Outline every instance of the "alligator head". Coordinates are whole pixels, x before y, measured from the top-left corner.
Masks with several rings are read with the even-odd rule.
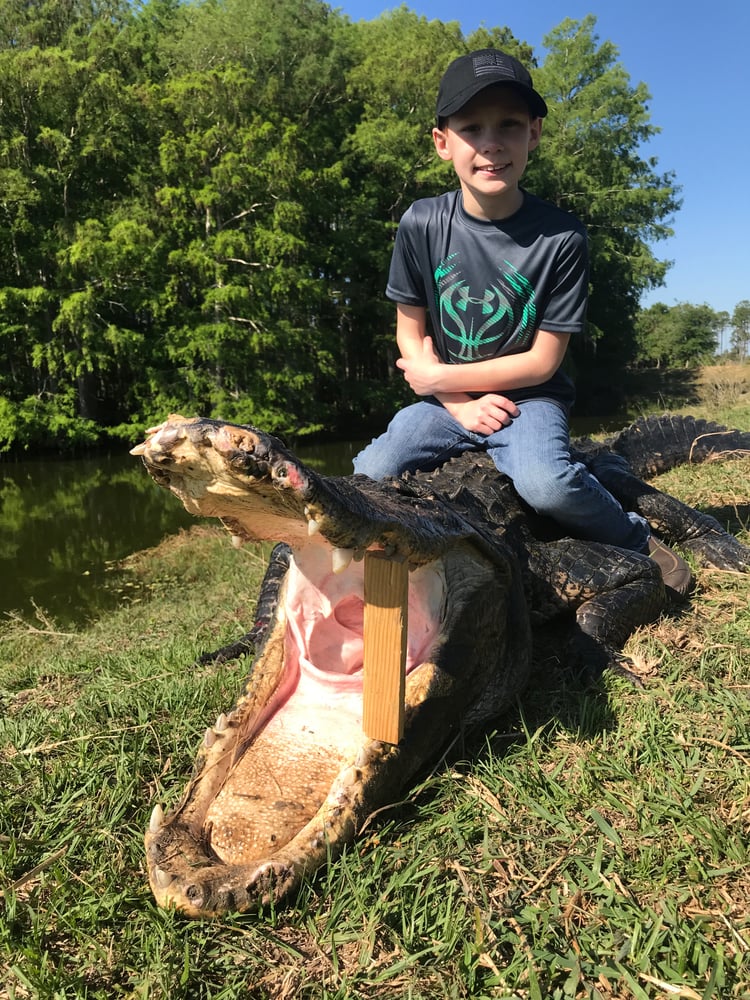
[[[273,559],[258,603],[268,609],[259,650],[245,686],[234,707],[205,732],[194,774],[179,805],[166,815],[156,806],[145,838],[149,878],[157,901],[196,917],[245,910],[289,895],[302,880],[342,850],[374,811],[397,799],[419,770],[436,759],[460,726],[489,719],[511,705],[527,680],[531,645],[526,606],[516,560],[500,536],[481,529],[481,510],[472,518],[470,495],[460,508],[418,483],[321,476],[305,466],[275,438],[255,428],[172,416],[135,449],[156,482],[176,494],[192,514],[219,518],[237,540],[282,540],[290,548]],[[409,583],[404,735],[398,746],[367,738],[362,732],[363,555],[374,550],[409,563]]]

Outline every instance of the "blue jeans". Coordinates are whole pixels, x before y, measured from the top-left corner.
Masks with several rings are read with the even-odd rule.
[[[466,451],[487,451],[498,470],[511,478],[519,495],[536,511],[553,519],[573,536],[606,543],[641,552],[646,551],[650,532],[647,522],[637,514],[625,512],[619,503],[581,463],[570,461],[567,414],[559,404],[547,399],[534,399],[519,403],[520,415],[508,426],[488,435],[468,431],[436,400],[430,398],[402,409],[396,414],[384,434],[373,440],[354,460],[354,472],[378,479],[408,471],[430,471]]]

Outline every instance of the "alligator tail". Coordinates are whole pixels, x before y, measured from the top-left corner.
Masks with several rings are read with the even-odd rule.
[[[664,415],[655,417],[640,418],[629,427],[604,441],[604,447],[625,458],[635,475],[648,478],[663,473],[681,464],[702,462],[715,458],[727,459],[734,453],[738,455],[750,455],[750,432],[730,429],[718,424],[689,416]]]

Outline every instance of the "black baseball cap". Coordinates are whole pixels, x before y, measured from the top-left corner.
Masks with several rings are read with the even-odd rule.
[[[496,49],[481,49],[459,57],[450,63],[443,76],[439,86],[436,109],[438,121],[458,112],[471,98],[492,84],[506,84],[511,86],[526,99],[532,117],[545,117],[548,111],[545,100],[534,90],[531,75],[518,60],[508,54]]]

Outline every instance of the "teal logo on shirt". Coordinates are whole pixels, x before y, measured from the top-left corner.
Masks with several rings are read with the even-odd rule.
[[[497,283],[481,290],[475,289],[460,276],[458,254],[452,254],[439,264],[434,274],[437,305],[441,328],[449,357],[444,360],[454,363],[472,362],[526,349],[530,343],[536,328],[535,292],[530,282],[507,260],[502,262],[507,270],[498,267]]]

